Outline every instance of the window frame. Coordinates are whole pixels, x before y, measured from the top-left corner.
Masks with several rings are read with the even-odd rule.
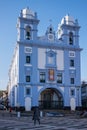
[[[72,77],[70,79],[70,84],[75,84],[75,79],[76,78]]]
[[[55,81],[55,70],[53,68],[49,68],[51,69],[48,69],[48,81]]]
[[[41,83],[45,83],[46,81],[46,76],[45,72],[40,72],[39,75],[39,82]]]
[[[69,32],[69,45],[73,45],[73,32]]]
[[[75,96],[75,89],[71,89],[70,91],[70,95],[73,96]]]
[[[26,75],[26,82],[30,82],[31,80],[31,79],[30,75]]]
[[[32,56],[28,55],[26,57],[26,64],[30,64],[31,62],[31,57]]]
[[[70,59],[70,67],[75,67],[75,63],[74,59]]]
[[[25,30],[27,30],[25,32],[25,36],[26,40],[31,40],[31,27],[29,26],[27,26]]]
[[[62,73],[58,73],[57,76],[57,83],[62,84],[63,80]],[[61,77],[58,77],[59,76]],[[59,80],[58,81],[58,79],[59,79]]]
[[[26,93],[26,95],[30,95],[31,94],[31,90],[30,87],[26,87],[26,91],[25,89]],[[28,89],[28,94],[27,92]]]

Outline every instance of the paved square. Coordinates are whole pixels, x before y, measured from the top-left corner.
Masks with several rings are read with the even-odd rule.
[[[0,116],[0,130],[87,130],[87,118],[81,118],[77,115],[72,115],[61,117],[42,117],[41,120],[41,124],[39,125],[37,121],[37,123],[34,127],[34,124],[32,118],[32,116],[26,117],[22,117],[22,116],[19,118],[15,116],[9,117],[11,116],[4,116],[6,115],[2,116],[4,115]]]

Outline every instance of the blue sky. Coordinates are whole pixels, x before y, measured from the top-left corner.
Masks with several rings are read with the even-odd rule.
[[[22,9],[28,7],[32,10],[38,13],[38,18],[40,21],[38,28],[38,35],[44,35],[45,32],[50,23],[49,21],[50,19],[52,20],[52,24],[54,27],[55,32],[62,18],[63,17],[67,14],[68,14],[74,17],[74,19],[78,19],[79,25],[81,26],[79,35],[80,35],[79,39],[80,47],[84,49],[83,50],[81,53],[81,80],[86,80],[87,82],[87,0],[0,0],[0,89],[6,89],[8,81],[8,77],[9,67],[10,66],[13,53],[17,38],[17,32],[16,27],[17,19],[21,10]]]

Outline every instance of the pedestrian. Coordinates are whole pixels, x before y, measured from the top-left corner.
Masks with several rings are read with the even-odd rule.
[[[36,125],[36,122],[37,120],[40,125],[40,114],[39,107],[34,107],[34,111],[33,115],[34,125]]]
[[[10,107],[9,110],[10,116],[12,116],[12,107]]]

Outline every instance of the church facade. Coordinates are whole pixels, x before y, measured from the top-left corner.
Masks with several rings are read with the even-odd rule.
[[[9,70],[8,94],[9,101],[9,105],[13,107],[19,107],[23,108],[27,111],[31,110],[32,107],[37,106],[44,109],[69,109],[74,110],[79,107],[81,107],[81,82],[80,75],[81,77],[80,70],[80,53],[82,49],[80,48],[79,43],[79,31],[80,27],[77,20],[74,20],[71,16],[67,15],[63,18],[62,19],[60,23],[56,32],[55,32],[53,27],[51,23],[47,28],[46,33],[42,36],[38,37],[38,27],[39,21],[36,13],[32,11],[28,8],[24,8],[26,9],[21,10],[20,15],[18,18],[17,25],[17,41],[12,60]]]

